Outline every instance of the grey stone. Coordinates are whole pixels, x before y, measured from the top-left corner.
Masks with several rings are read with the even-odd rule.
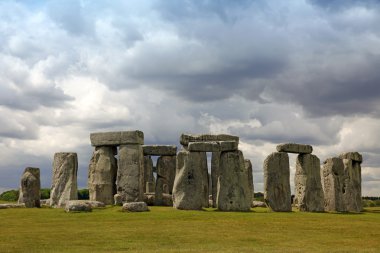
[[[342,153],[339,157],[339,158],[344,159],[348,159],[352,160],[356,162],[362,163],[363,159],[361,154],[357,152],[345,152],[347,153]]]
[[[251,189],[249,188],[248,177],[248,171],[245,165],[244,158],[242,153],[239,149],[239,151],[227,152],[222,152],[220,159],[220,173],[218,181],[217,204],[218,210],[225,211],[249,211],[251,206],[252,198]]]
[[[251,161],[249,159],[245,159],[245,167],[247,171],[248,175],[248,184],[250,191],[251,196],[251,200],[253,200],[254,194],[253,176],[252,165]]]
[[[100,201],[108,205],[112,205],[114,202],[114,195],[116,192],[116,184],[115,184],[117,172],[117,161],[115,157],[117,151],[116,147],[108,146],[100,146],[96,147],[90,162],[88,174],[88,179],[89,199],[95,201]]]
[[[115,146],[133,144],[138,144],[143,145],[144,143],[144,135],[142,131],[137,130],[135,131],[125,131],[111,132],[107,132],[91,133],[90,135],[91,145],[94,146]]]
[[[149,156],[145,156],[144,159],[144,178],[145,192],[149,193],[150,192],[154,192],[155,190],[155,179],[153,173],[153,161],[151,157]]]
[[[76,153],[59,152],[61,153],[55,153],[54,157],[53,166],[52,184],[51,188],[50,199],[50,205],[54,207],[64,207],[67,200],[75,200],[78,198],[77,187],[78,158]]]
[[[258,201],[252,201],[252,203],[251,207],[253,208],[260,207],[265,208],[267,207],[265,203],[266,202]]]
[[[145,193],[144,196],[144,202],[149,206],[154,206],[155,204],[155,193]]]
[[[119,194],[115,194],[114,197],[114,205],[121,206],[123,203],[123,197]]]
[[[150,210],[145,202],[130,202],[128,203],[124,203],[122,209],[122,211],[127,212],[146,212]]]
[[[291,201],[290,178],[289,157],[287,153],[275,152],[267,157],[264,162],[264,199],[267,205],[272,211],[285,212],[291,212]]]
[[[324,200],[325,211],[345,212],[346,208],[343,200],[344,182],[345,181],[343,160],[339,158],[330,158],[325,161],[323,165],[321,175],[322,173],[323,182]]]
[[[65,212],[91,212],[92,210],[92,206],[88,203],[86,201],[78,200],[69,200],[71,201],[67,201],[65,207]]]
[[[200,152],[189,152],[182,149],[177,155],[177,168],[176,175],[174,183],[173,192],[173,207],[177,209],[190,210],[201,210],[204,202],[203,183],[203,179],[204,173],[202,170],[204,155],[204,153]]]
[[[25,208],[25,204],[24,203],[20,204],[10,203],[2,203],[4,204],[0,204],[0,209],[16,208]]]
[[[234,151],[238,150],[238,143],[234,141],[214,141],[210,142],[193,142],[189,143],[188,148],[189,151],[202,152],[219,152],[230,151]]]
[[[155,193],[156,191],[156,205],[162,205],[162,194],[165,193],[171,194],[173,190],[173,186],[175,177],[176,165],[176,156],[160,156],[157,160],[157,171],[156,188]],[[166,185],[166,189],[164,191],[164,185]]]
[[[177,147],[174,145],[144,145],[143,148],[144,155],[161,156],[175,156],[177,153]]]
[[[117,188],[117,192],[122,198],[122,202],[136,202],[143,201],[145,189],[144,180],[144,159],[142,147],[141,145],[121,145],[119,149],[119,158],[117,176],[116,182]]]
[[[294,153],[303,154],[308,154],[312,153],[313,149],[311,145],[298,144],[294,143],[284,143],[286,144],[281,144],[277,146],[277,151],[280,152]]]
[[[155,183],[151,182],[146,182],[146,186],[145,193],[155,193]]]
[[[201,162],[202,181],[202,189],[203,197],[202,206],[208,208],[209,206],[209,184],[208,171],[207,160],[207,156],[206,152],[201,152],[201,158],[202,164]]]
[[[322,186],[321,181],[320,171],[321,171],[319,158],[317,156],[310,154],[301,154],[297,156],[296,164],[295,181],[295,198],[294,202],[300,211],[315,212],[320,212],[324,211],[324,195]]]
[[[214,152],[212,153],[211,162],[211,176],[212,200],[212,207],[216,208],[217,207],[216,203],[217,197],[217,186],[219,175],[219,168],[220,158],[221,152]]]
[[[41,207],[42,206],[46,206],[50,207],[51,206],[50,202],[51,203],[50,199],[41,199],[40,202]]]
[[[18,202],[20,204],[24,203],[26,208],[40,207],[40,169],[38,168],[27,167],[24,171],[24,172],[21,178],[21,183]]]
[[[361,162],[355,160],[347,159],[343,159],[344,169],[344,179],[345,179],[343,187],[344,187],[343,196],[343,201],[345,205],[347,211],[352,212],[362,212],[362,206],[361,183]]]
[[[180,143],[184,146],[189,146],[187,145],[191,142],[204,142],[223,141],[234,141],[238,143],[239,143],[239,138],[240,137],[231,135],[223,134],[182,134],[180,138]]]

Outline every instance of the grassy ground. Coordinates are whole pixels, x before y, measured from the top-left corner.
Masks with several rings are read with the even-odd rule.
[[[106,207],[108,208],[95,210],[91,213],[66,213],[61,209],[42,208],[38,209],[0,209],[0,252],[155,252],[380,252],[380,208],[370,208],[361,214],[304,213],[297,212],[287,213],[273,213],[264,208],[255,208],[253,212],[245,213],[220,212],[209,209],[205,211],[179,211],[169,207],[151,207],[151,212],[141,213],[120,213],[120,207]]]

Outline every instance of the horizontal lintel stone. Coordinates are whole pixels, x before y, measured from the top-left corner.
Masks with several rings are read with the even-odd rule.
[[[91,133],[90,135],[91,145],[94,146],[115,146],[133,144],[138,144],[143,145],[144,143],[144,134],[142,131],[136,130],[134,131],[127,131],[109,132],[105,132]]]
[[[161,156],[175,156],[177,153],[177,147],[174,145],[144,145],[143,147],[143,151],[144,155]]]
[[[226,134],[182,134],[180,138],[180,142],[183,146],[187,146],[189,143],[194,142],[211,142],[230,141],[234,141],[238,143],[239,143],[239,138],[240,137]]]
[[[285,143],[283,144],[277,145],[277,148],[276,148],[278,152],[294,153],[303,154],[311,154],[313,150],[313,147],[310,145],[301,144],[291,143]]]
[[[193,142],[189,143],[188,148],[189,151],[198,152],[219,152],[230,151],[234,151],[238,150],[238,143],[235,141],[212,141],[208,142]]]
[[[347,153],[342,153],[339,157],[339,158],[344,159],[349,159],[354,161],[362,163],[363,159],[361,154],[357,152],[345,152]]]

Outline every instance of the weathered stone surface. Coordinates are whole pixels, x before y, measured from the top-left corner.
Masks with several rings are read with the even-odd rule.
[[[120,145],[137,144],[143,145],[144,143],[144,135],[142,131],[137,130],[135,131],[125,131],[111,132],[107,132],[91,133],[90,135],[91,145],[94,146],[116,146]]]
[[[267,205],[272,211],[285,212],[291,212],[291,201],[290,178],[289,157],[287,153],[275,152],[267,157],[264,162],[264,199]]]
[[[144,159],[144,178],[145,192],[147,193],[151,192],[155,192],[155,179],[153,173],[153,161],[151,157],[152,156],[145,156]]]
[[[130,202],[128,203],[124,203],[122,209],[122,211],[127,212],[145,212],[150,210],[145,202]]]
[[[162,195],[161,206],[173,206],[172,194],[167,194],[163,193]],[[153,193],[145,193],[144,202],[147,203],[148,206],[154,206],[156,203],[155,198],[155,194]]]
[[[211,162],[211,176],[212,200],[212,207],[216,208],[217,207],[216,203],[217,197],[217,188],[219,173],[220,170],[219,169],[220,158],[221,152],[214,152],[212,153]]]
[[[324,211],[324,195],[322,186],[321,181],[320,170],[320,161],[318,157],[314,155],[310,154],[301,154],[297,156],[296,164],[295,183],[295,197],[294,202],[300,211],[315,212],[320,212]]]
[[[117,188],[117,192],[121,197],[123,202],[136,202],[143,201],[145,188],[144,181],[144,159],[142,147],[141,145],[121,145],[119,149],[119,158],[117,176],[116,182]]]
[[[278,148],[276,148],[278,152],[296,153],[301,154],[308,154],[312,153],[313,149],[311,145],[298,144],[294,143],[284,143],[286,144],[281,144],[276,147]]]
[[[54,157],[53,166],[52,183],[50,197],[50,205],[54,207],[64,207],[67,200],[75,200],[78,198],[77,187],[78,158],[76,153],[60,152],[62,153],[55,153]]]
[[[143,148],[144,155],[161,156],[175,156],[177,153],[177,147],[174,145],[144,145]]]
[[[253,208],[260,207],[264,207],[265,209],[266,205],[265,202],[259,201],[252,201],[252,203],[251,207]]]
[[[155,204],[155,193],[144,193],[144,202],[149,206],[154,206]]]
[[[344,159],[348,159],[352,160],[356,162],[362,163],[363,159],[361,154],[357,152],[345,152],[347,153],[342,153],[339,157],[339,158]]]
[[[92,206],[88,203],[84,201],[80,200],[69,200],[71,201],[67,201],[65,207],[65,212],[91,212],[92,210]]]
[[[188,148],[189,151],[202,152],[219,152],[230,151],[234,151],[238,150],[238,143],[234,141],[212,141],[208,142],[193,142],[189,143]]]
[[[209,206],[209,184],[208,171],[207,160],[207,156],[206,152],[201,152],[201,158],[202,164],[201,162],[202,181],[202,189],[203,197],[202,206],[208,208]]]
[[[248,171],[245,165],[244,158],[242,153],[239,149],[239,151],[227,152],[222,152],[220,159],[220,173],[218,181],[217,204],[218,210],[225,211],[249,211],[251,206],[252,199],[252,195],[251,190],[249,187],[248,178]]]
[[[117,194],[114,195],[114,205],[121,206],[123,203],[123,197],[121,195],[117,193]]]
[[[39,207],[40,207],[40,169],[38,168],[27,167],[24,171],[24,172],[21,178],[21,183],[18,202],[20,204],[24,203],[26,208]]]
[[[0,204],[0,209],[15,208],[25,208],[25,204],[24,203],[20,204],[10,203],[3,203],[5,204]]]
[[[51,206],[50,202],[51,203],[50,199],[41,199],[40,202],[41,207],[42,206],[46,206],[50,207]]]
[[[204,203],[203,182],[204,173],[202,170],[204,155],[202,152],[189,152],[182,149],[177,155],[177,167],[176,175],[174,183],[173,192],[173,207],[178,209],[189,210],[201,210]]]
[[[156,205],[162,205],[162,194],[165,193],[171,194],[173,190],[173,186],[175,177],[176,165],[176,156],[160,156],[157,160],[157,169],[156,190],[155,189],[156,197]],[[164,188],[166,184],[166,189],[164,189]]]
[[[250,191],[251,196],[251,200],[253,200],[254,196],[254,189],[253,180],[253,176],[252,172],[253,174],[252,164],[250,160],[249,159],[245,159],[245,167],[247,171],[248,175],[248,184]]]
[[[117,172],[117,161],[115,157],[117,151],[116,147],[108,146],[100,146],[96,147],[90,162],[88,174],[88,179],[89,199],[95,201],[100,201],[108,205],[114,204],[114,195],[116,192],[116,184],[115,184]]]
[[[184,146],[189,146],[187,145],[191,142],[205,142],[224,141],[234,141],[238,143],[239,143],[239,138],[240,137],[231,135],[223,134],[182,134],[180,138],[180,143]]]
[[[339,158],[330,158],[325,161],[323,165],[321,174],[323,179],[324,203],[325,211],[330,211],[345,212],[346,208],[343,199],[343,193],[344,189],[343,185],[345,180],[344,171],[344,167],[343,160]]]
[[[361,162],[349,159],[343,159],[344,169],[344,182],[343,201],[347,211],[352,212],[362,212],[362,206],[361,183]]]

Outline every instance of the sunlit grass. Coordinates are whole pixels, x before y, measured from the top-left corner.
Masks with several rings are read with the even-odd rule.
[[[251,212],[246,213],[230,212],[221,212],[210,209],[203,211],[181,211],[168,207],[150,207],[151,211],[143,213],[124,213],[120,211],[121,207],[108,207],[104,209],[97,209],[90,213],[66,213],[61,209],[42,208],[24,209],[0,209],[0,252],[124,252],[129,251],[136,252],[380,252],[380,208],[369,208],[366,212],[359,214],[303,213],[298,212],[286,213],[276,213],[270,212],[265,208],[256,208]]]

